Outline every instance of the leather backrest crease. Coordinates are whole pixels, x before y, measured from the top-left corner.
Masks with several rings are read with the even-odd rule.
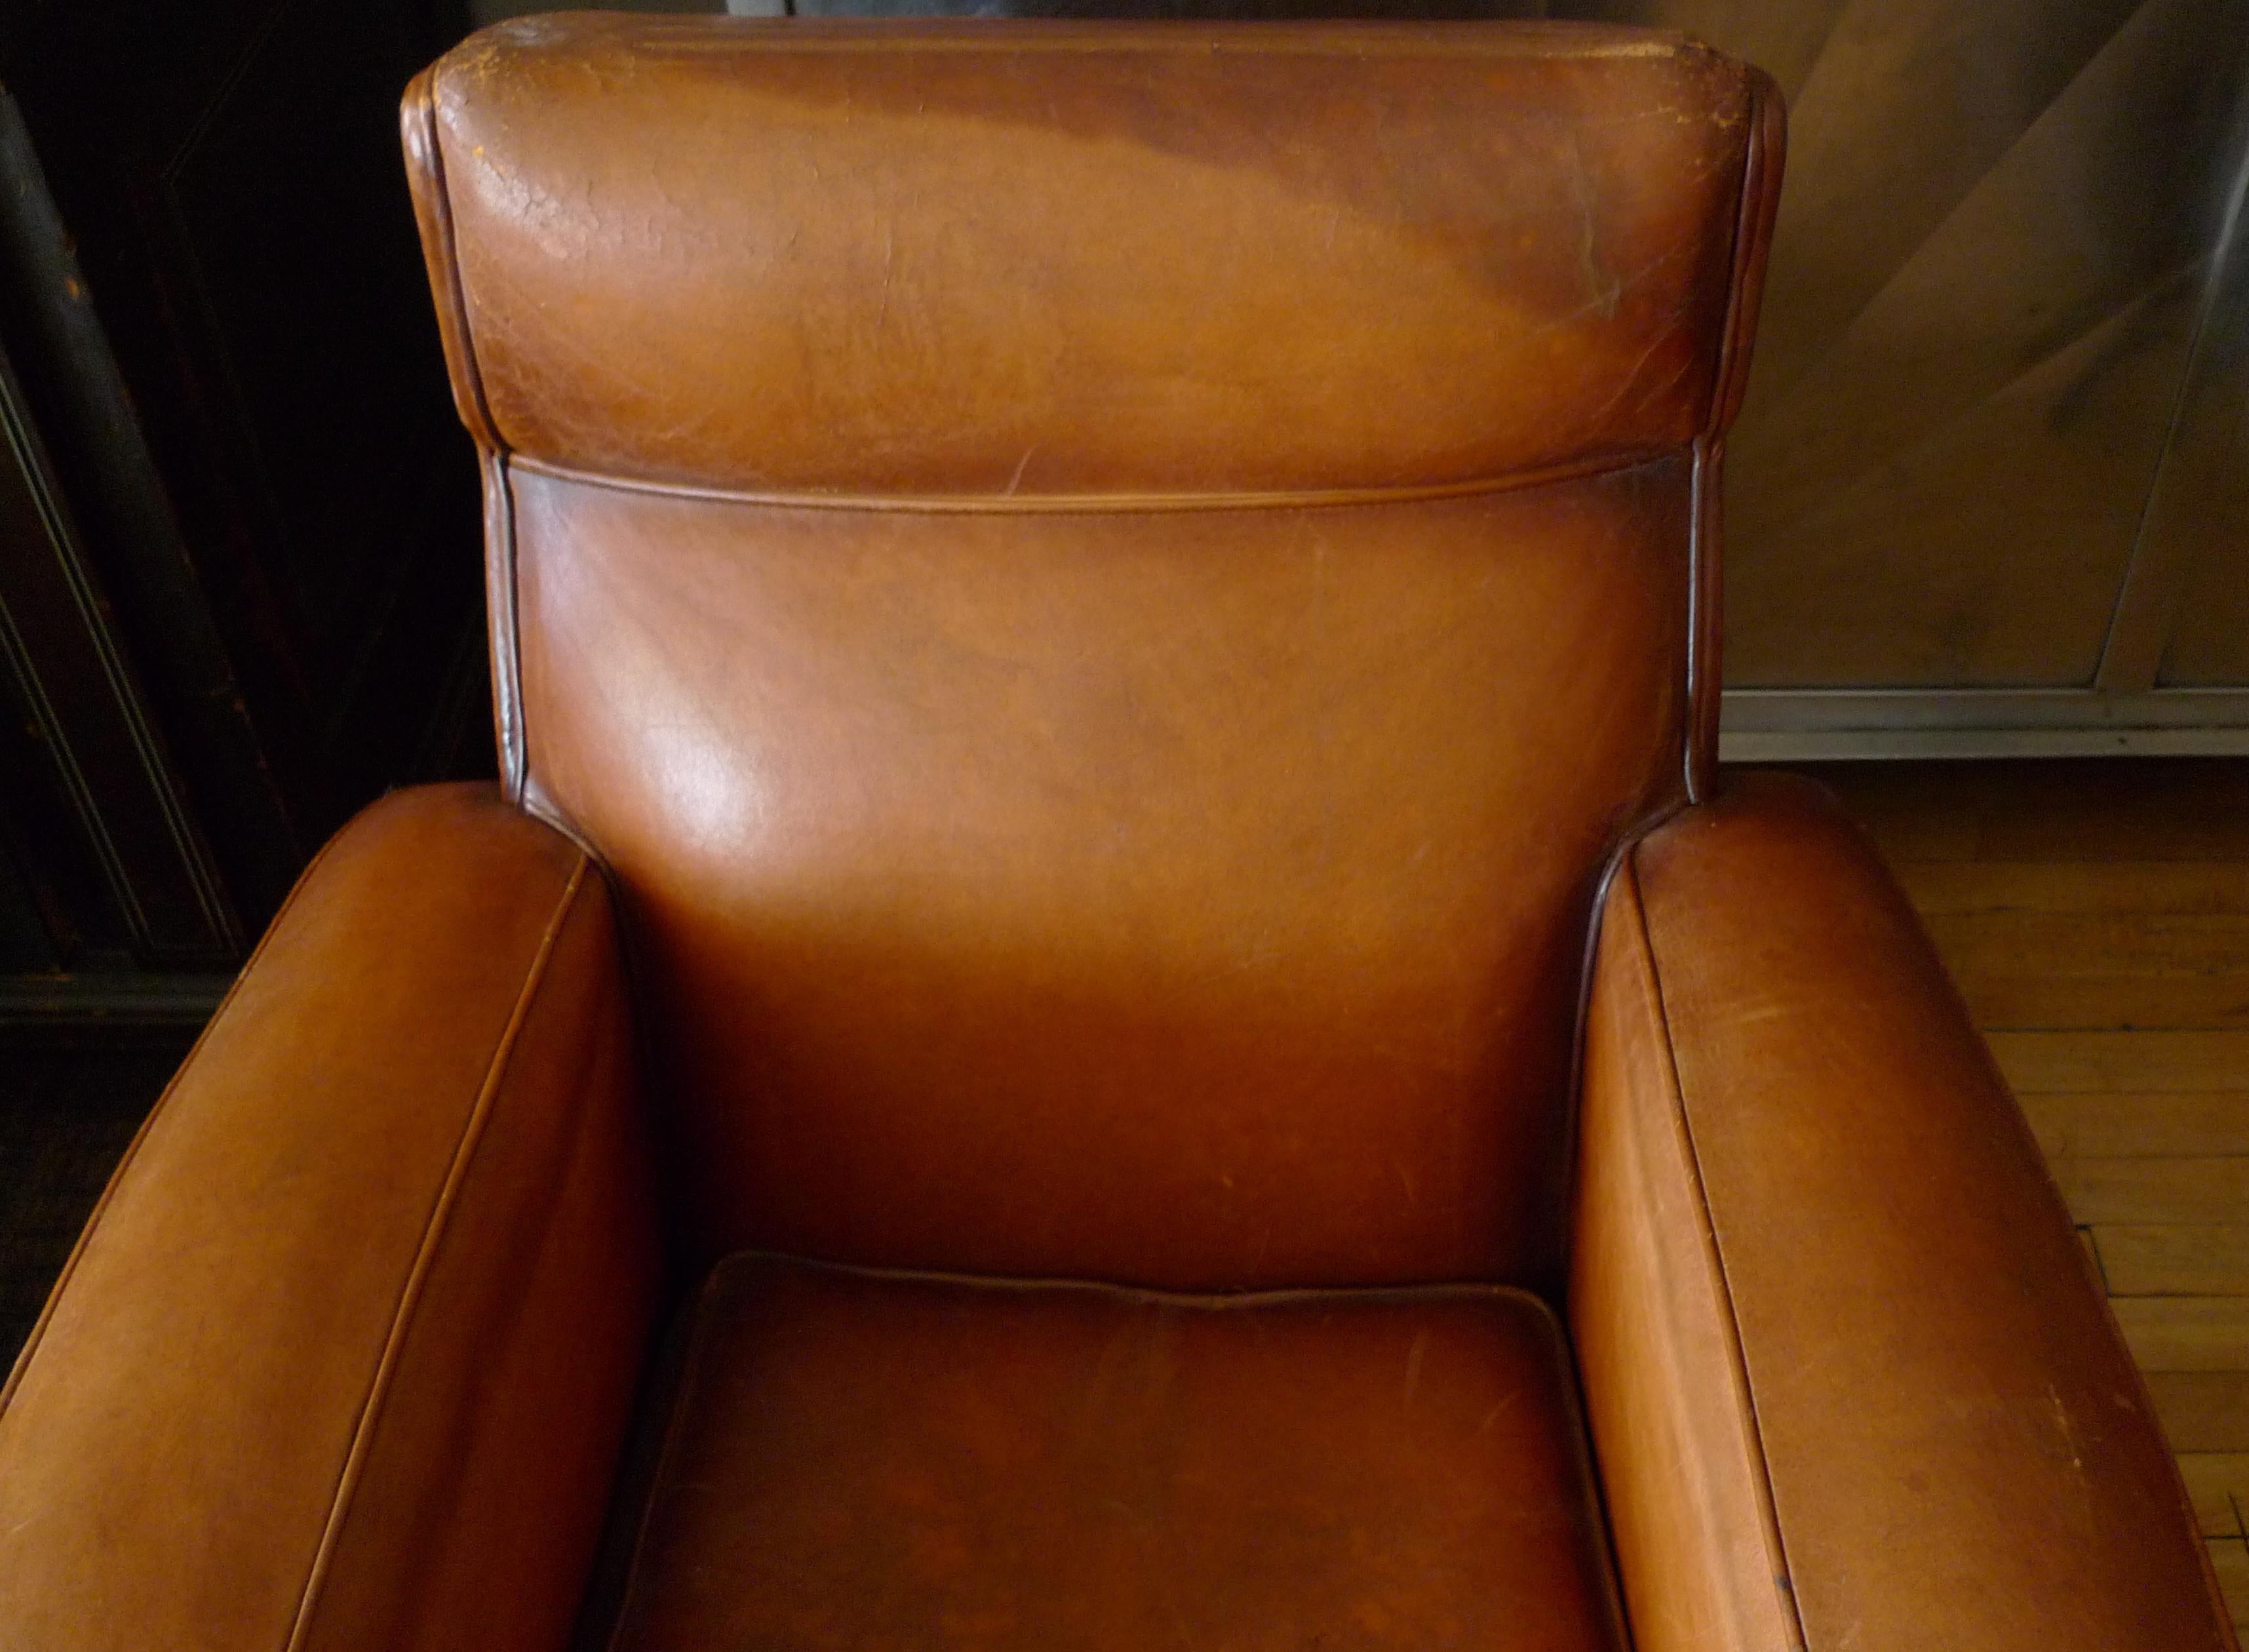
[[[408,96],[407,145],[458,401],[491,471],[496,675],[514,785],[601,854],[621,891],[684,1200],[712,1253],[754,1245],[854,1262],[1200,1288],[1551,1277],[1561,1237],[1578,983],[1594,885],[1616,844],[1678,801],[1700,722],[1689,657],[1709,623],[1711,466],[1732,403],[1769,212],[1778,115],[1762,77],[1675,36],[1536,25],[814,24],[553,17],[487,30],[442,60]]]

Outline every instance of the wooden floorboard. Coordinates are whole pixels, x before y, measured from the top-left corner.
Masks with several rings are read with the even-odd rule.
[[[2112,1297],[2112,1304],[2127,1343],[2144,1370],[2169,1372],[2249,1372],[2249,1297]]]
[[[2235,1623],[2249,1628],[2249,761],[2176,761],[1826,766],[1818,776],[1836,788],[1891,861],[2012,1085],[2079,1225],[2174,1451]]]
[[[2249,1029],[2054,1029],[1998,1028],[1986,1022],[1987,1036],[2002,1070],[2017,1091],[2041,1092],[2147,1092],[2170,1093],[2249,1091]]]
[[[2120,861],[2204,861],[2239,864],[2249,850],[2249,762],[2227,759],[2087,760],[2004,762],[1855,763],[1807,766],[1808,770],[1839,792],[1894,863],[1945,862],[2099,864]]]
[[[2245,1523],[2245,1510],[2249,1510],[2249,1454],[2183,1453],[2177,1458],[2204,1536],[2249,1538],[2249,1523]]]
[[[2095,1158],[2249,1155],[2249,1089],[2233,1091],[2019,1093],[2019,1098],[2044,1151],[2052,1158]]]
[[[2197,1225],[2108,1225],[2093,1230],[2101,1270],[2110,1291],[2118,1296],[2249,1296],[2249,1222],[2234,1221]],[[2237,1207],[2225,1214],[2237,1218],[2244,1213]]]
[[[2175,1452],[2249,1452],[2249,1371],[2191,1372],[2149,1371],[2145,1373],[2157,1417]]]
[[[2087,1224],[2223,1224],[2249,1211],[2249,1157],[2182,1157],[2053,1158],[2049,1161],[2076,1221]]]
[[[2249,863],[1998,863],[1961,861],[1901,867],[1901,878],[1927,922],[1933,940],[1980,1023],[1994,1029],[2249,1029]]]
[[[2100,1024],[2102,1017],[2121,1013],[2132,1029],[2249,1028],[2249,976],[2167,980],[2149,976],[2120,982],[2079,976],[2046,978],[1970,973],[1953,964],[1964,996],[1980,1023],[2032,1022],[2051,1029],[2085,1028]]]
[[[2209,1543],[2214,1572],[2231,1611],[2232,1620],[2237,1630],[2249,1630],[2249,1545],[2239,1538],[2210,1538]]]
[[[2082,864],[1964,862],[1898,864],[1895,869],[1918,911],[1932,920],[1967,915],[2085,916],[2249,919],[2249,864],[2224,861],[2112,863],[2101,864],[2097,876],[2088,875]],[[2067,964],[2074,960],[2048,959],[2046,967]],[[2126,934],[2124,943],[2137,948],[2139,939]]]

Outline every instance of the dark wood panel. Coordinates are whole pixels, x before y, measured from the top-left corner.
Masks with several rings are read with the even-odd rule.
[[[25,369],[13,388],[15,417],[39,435],[51,493],[67,500],[80,533],[72,554],[87,584],[108,587],[96,614],[108,633],[99,646],[133,657],[141,679],[169,691],[153,711],[187,772],[198,776],[197,800],[226,882],[254,906],[269,903],[302,857],[236,685],[233,669],[210,617],[170,504],[74,252],[74,236],[60,219],[14,99],[0,91],[0,344]],[[46,639],[34,628],[23,633],[26,647],[43,647]],[[113,627],[120,595],[127,630],[120,637]],[[41,537],[18,554],[48,556]],[[39,881],[41,855],[28,862],[31,878]],[[0,773],[22,774],[20,760]]]
[[[24,416],[20,390],[4,353],[0,351],[0,650],[10,668],[22,730],[38,747],[45,763],[26,762],[21,790],[29,794],[42,778],[63,806],[38,836],[18,836],[24,849],[72,836],[90,867],[78,907],[106,906],[136,964],[222,966],[241,951],[241,931],[128,663],[117,648],[103,597],[35,430]],[[99,937],[65,929],[55,951],[66,965]]]
[[[458,1],[76,0],[13,10],[1,24],[0,233],[0,347],[16,364],[13,427],[37,454],[38,482],[0,505],[0,549],[16,630],[8,734],[0,740],[12,875],[0,889],[0,973],[96,976],[230,965],[313,850],[353,811],[391,784],[490,770],[475,464],[452,414],[396,144],[395,101],[408,76],[466,30]],[[185,899],[155,851],[169,836],[194,898]],[[13,999],[49,1003],[55,983],[29,982]]]

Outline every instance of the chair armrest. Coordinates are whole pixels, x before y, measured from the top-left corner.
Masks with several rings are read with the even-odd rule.
[[[2145,1394],[2035,1144],[1912,912],[1868,844],[1818,788],[1766,775],[1661,827],[1621,865],[1606,901],[1587,1013],[1569,1310],[1625,1593],[1640,1649],[1944,1647],[1955,1652],[2175,1652],[2233,1646],[2206,1554]]]
[[[559,1646],[566,1642],[594,1550],[658,1292],[659,1249],[611,916],[602,881],[580,850],[481,787],[442,787],[396,794],[359,816],[314,861],[125,1158],[0,1398],[0,1594],[9,1643],[48,1649]]]

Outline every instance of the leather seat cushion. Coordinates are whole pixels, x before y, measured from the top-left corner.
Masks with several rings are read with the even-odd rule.
[[[1551,1312],[1527,1293],[1483,1285],[1213,1297],[855,1270],[744,1254],[719,1266],[701,1295],[626,1580],[615,1647],[636,1649],[1014,1648],[1040,1649],[1455,1647],[1572,1652],[1624,1645],[1565,1342]]]

